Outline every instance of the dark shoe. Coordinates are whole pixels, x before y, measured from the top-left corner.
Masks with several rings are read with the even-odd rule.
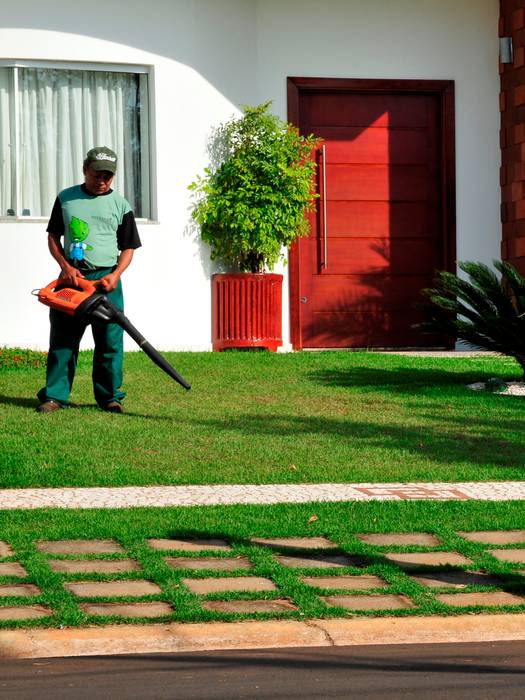
[[[63,408],[61,404],[51,399],[44,402],[37,407],[36,411],[40,413],[50,413],[54,412]]]
[[[103,408],[104,411],[114,413],[119,413],[119,414],[123,413],[123,408],[121,404],[119,402],[115,401],[110,401],[110,402],[104,405]]]

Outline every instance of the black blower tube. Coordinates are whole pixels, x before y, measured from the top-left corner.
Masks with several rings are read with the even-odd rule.
[[[122,327],[133,339],[151,360],[185,389],[188,390],[192,387],[144,337],[131,323],[127,317],[119,310],[115,306],[104,294],[99,293],[95,293],[79,305],[75,312],[75,316],[89,320],[93,317],[109,322],[116,323]]]

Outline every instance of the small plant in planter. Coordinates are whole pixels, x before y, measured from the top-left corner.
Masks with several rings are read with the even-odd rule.
[[[477,262],[461,262],[457,265],[469,278],[463,279],[449,272],[439,272],[435,288],[422,290],[428,301],[421,306],[427,315],[427,320],[417,326],[424,331],[439,332],[454,336],[466,342],[474,347],[494,351],[512,357],[517,361],[525,375],[525,280],[510,263],[494,260],[494,266],[500,276],[484,264]]]
[[[270,101],[255,107],[243,107],[244,114],[221,125],[213,134],[212,149],[221,156],[217,167],[208,169],[189,186],[196,196],[191,218],[200,226],[202,240],[210,246],[212,259],[226,262],[235,273],[229,276],[237,283],[237,293],[242,279],[253,288],[239,294],[239,304],[244,299],[243,306],[237,306],[232,326],[246,326],[233,331],[223,317],[214,322],[214,348],[264,346],[274,350],[275,342],[263,344],[261,338],[266,321],[248,317],[258,306],[267,304],[262,297],[259,301],[254,285],[282,284],[282,275],[267,275],[283,257],[283,252],[295,239],[308,233],[309,227],[305,213],[314,209],[316,195],[314,179],[316,164],[311,155],[319,140],[312,136],[302,137],[297,128],[268,113]],[[231,309],[231,297],[219,301],[224,289],[214,299],[214,313],[220,315],[228,303]],[[278,297],[278,309],[265,311],[278,317],[280,337],[280,288],[268,297],[267,302]],[[243,274],[262,275],[265,279],[247,281]],[[224,275],[214,275],[212,284],[226,282]],[[276,335],[275,328],[269,333],[272,338]]]

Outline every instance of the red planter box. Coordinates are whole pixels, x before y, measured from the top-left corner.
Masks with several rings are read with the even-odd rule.
[[[282,343],[282,286],[283,276],[276,274],[233,273],[212,275],[212,335],[213,351],[219,351],[231,348],[239,348],[262,347],[274,352]]]

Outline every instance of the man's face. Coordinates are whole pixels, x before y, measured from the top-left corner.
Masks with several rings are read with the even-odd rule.
[[[105,170],[95,170],[88,166],[84,169],[85,185],[86,189],[92,194],[99,195],[104,194],[110,190],[113,180],[114,174]]]

